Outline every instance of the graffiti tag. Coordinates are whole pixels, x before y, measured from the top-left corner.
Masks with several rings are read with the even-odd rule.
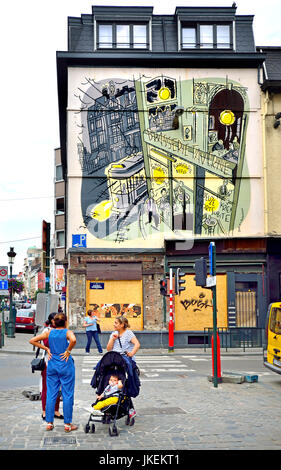
[[[188,310],[189,307],[194,307],[193,310],[194,312],[198,311],[201,312],[203,308],[213,307],[212,303],[208,304],[208,299],[203,300],[205,296],[205,294],[201,293],[199,294],[199,298],[188,299],[182,300],[180,301],[183,306],[186,309],[184,310]]]

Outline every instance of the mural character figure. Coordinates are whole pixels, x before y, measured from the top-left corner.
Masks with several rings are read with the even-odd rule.
[[[157,228],[159,224],[159,217],[157,205],[154,199],[154,191],[152,190],[149,197],[146,201],[146,203],[148,214],[148,222],[145,223],[147,224],[151,224],[152,223],[152,219],[154,220],[155,228]]]
[[[166,188],[162,188],[161,192],[161,196],[158,202],[158,206],[160,211],[160,213],[161,218],[164,222],[165,218],[168,222],[170,219],[171,208],[170,206],[169,197],[168,197]]]
[[[226,179],[227,180],[223,180],[223,184],[218,188],[218,192],[220,195],[220,196],[224,198],[230,195],[231,193],[230,189],[229,191],[227,187],[228,183],[228,180]]]

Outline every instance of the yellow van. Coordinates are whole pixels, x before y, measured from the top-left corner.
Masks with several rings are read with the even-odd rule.
[[[264,352],[264,366],[277,373],[281,375],[281,302],[276,302],[270,304],[268,308],[266,319],[265,328],[265,336],[266,342]]]

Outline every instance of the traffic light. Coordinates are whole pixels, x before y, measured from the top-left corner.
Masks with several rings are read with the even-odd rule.
[[[180,278],[185,276],[185,272],[183,272],[182,273],[181,268],[177,268],[175,274],[175,293],[176,295],[180,294],[180,292],[185,290],[186,288],[185,286],[181,286],[187,282],[183,279]]]
[[[50,232],[51,224],[43,220],[42,227],[42,252],[43,250],[42,257],[42,271],[46,273],[49,277],[48,269],[49,271],[50,263]]]
[[[51,224],[46,222],[47,221],[43,220],[42,227],[42,250],[46,252],[49,257],[49,255],[48,254],[50,250],[50,228]]]
[[[201,257],[200,259],[196,260],[195,261],[195,266],[194,264],[195,270],[195,275],[194,279],[197,286],[205,287],[206,286],[207,270],[207,264],[205,258]]]
[[[168,295],[167,294],[167,279],[161,279],[160,282],[160,294],[164,296]]]
[[[42,253],[42,272],[46,272],[47,263],[46,258],[46,253],[44,250]]]

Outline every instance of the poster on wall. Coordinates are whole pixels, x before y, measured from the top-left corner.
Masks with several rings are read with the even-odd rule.
[[[58,291],[62,291],[65,286],[65,270],[63,265],[56,265],[55,268],[55,290]]]
[[[82,220],[73,220],[71,230],[77,233],[82,229],[93,237],[88,237],[88,247],[95,242],[103,242],[109,246],[131,246],[131,242],[162,239],[183,232],[185,237],[224,235],[240,230],[249,212],[251,197],[251,187],[247,159],[256,156],[246,148],[248,125],[251,115],[247,86],[228,76],[184,79],[174,72],[165,73],[154,69],[135,76],[129,70],[126,77],[113,75],[111,70],[103,70],[102,79],[94,69],[92,74],[83,69],[72,71],[70,99],[76,111],[70,115],[71,159],[77,163],[82,178],[80,198]]]

